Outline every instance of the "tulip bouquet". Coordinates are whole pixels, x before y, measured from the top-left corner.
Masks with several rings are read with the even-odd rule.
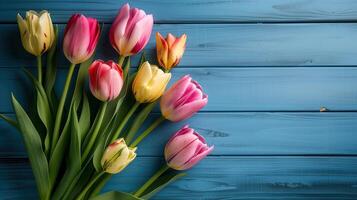
[[[130,8],[127,3],[120,10],[110,29],[109,39],[119,58],[117,62],[111,61],[93,60],[101,29],[97,20],[80,14],[75,14],[69,20],[64,31],[63,44],[63,51],[70,64],[60,97],[54,87],[56,80],[56,50],[58,34],[57,27],[52,24],[48,11],[39,12],[27,11],[25,19],[18,15],[17,19],[22,43],[25,50],[37,57],[37,77],[25,69],[25,73],[33,84],[35,94],[29,110],[25,111],[13,94],[12,103],[16,118],[13,119],[4,115],[0,115],[3,119],[19,130],[23,138],[35,179],[40,199],[46,200],[51,199],[98,199],[148,199],[167,185],[185,174],[181,172],[192,167],[214,149],[208,146],[203,137],[187,125],[175,133],[167,143],[164,151],[165,163],[148,181],[135,191],[128,192],[112,191],[100,195],[101,189],[112,175],[120,172],[136,159],[136,149],[140,147],[140,143],[165,120],[176,122],[189,118],[207,104],[208,98],[199,84],[188,75],[184,76],[165,91],[171,77],[171,69],[178,65],[184,53],[186,42],[186,34],[177,38],[170,33],[165,39],[160,33],[156,34],[157,61],[159,66],[151,64],[142,53],[137,71],[130,70],[131,66],[130,58],[141,52],[149,41],[153,25],[153,16],[137,8]],[[162,115],[147,127],[141,128],[158,101]],[[89,90],[85,86],[88,76]],[[45,66],[41,61],[46,60]]]

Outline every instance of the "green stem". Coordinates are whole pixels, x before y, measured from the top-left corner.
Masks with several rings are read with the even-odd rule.
[[[82,157],[82,164],[85,161],[92,148],[93,145],[97,138],[98,133],[100,129],[104,116],[106,109],[108,103],[106,102],[102,102],[102,104],[98,112],[99,116],[97,123],[96,122],[95,128],[93,132],[90,137],[90,139],[87,145],[86,146],[85,150]]]
[[[143,194],[148,187],[156,180],[165,172],[169,169],[169,166],[165,164],[148,180],[139,190],[137,190],[134,194],[134,196],[139,197]]]
[[[37,55],[37,62],[38,76],[38,80],[41,85],[42,83],[42,58],[40,54],[38,57]]]
[[[58,107],[56,116],[55,123],[52,140],[51,150],[52,154],[54,150],[58,139],[59,137],[59,132],[62,116],[63,111],[65,103],[66,98],[70,84],[73,74],[75,68],[75,64],[72,64],[71,62],[67,76],[62,94]]]
[[[121,68],[122,66],[124,61],[126,57],[127,56],[122,56],[120,55],[119,57],[118,64]]]
[[[105,174],[105,172],[103,171],[99,173],[95,175],[95,176],[89,184],[88,183],[84,189],[77,198],[77,200],[82,200],[85,196],[88,191],[93,185],[101,176]]]
[[[142,134],[138,137],[137,138],[130,146],[131,147],[135,147],[146,137],[158,126],[166,119],[162,116],[161,116],[155,120]],[[127,142],[128,143],[130,143],[131,138],[128,137]]]
[[[139,107],[140,103],[136,101],[135,104],[134,104],[126,115],[125,117],[120,124],[117,130],[114,134],[112,138],[110,143],[111,143],[118,138],[121,132],[130,118],[134,113],[138,107]]]

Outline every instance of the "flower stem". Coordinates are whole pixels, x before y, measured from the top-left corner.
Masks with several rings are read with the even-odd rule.
[[[124,119],[121,122],[117,130],[114,134],[112,138],[110,143],[111,143],[118,138],[121,132],[130,118],[134,113],[139,106],[140,104],[140,102],[136,101],[135,104],[134,104],[126,115]]]
[[[134,147],[136,146],[146,137],[158,126],[166,119],[162,116],[161,116],[155,120],[140,136],[136,138],[136,139],[130,146],[130,147]],[[131,138],[128,138],[133,136],[128,136],[127,141],[127,143],[130,143]]]
[[[98,112],[99,116],[98,120],[95,126],[95,128],[93,132],[90,137],[90,139],[87,145],[86,146],[85,150],[82,157],[82,164],[85,161],[92,148],[93,145],[96,140],[97,136],[101,126],[104,116],[107,106],[108,103],[106,102],[102,102],[101,106]]]
[[[38,80],[41,85],[42,83],[42,56],[40,55],[38,56],[37,57],[37,62],[38,76]]]
[[[122,66],[124,61],[126,57],[127,56],[122,56],[120,55],[119,57],[118,64],[121,68]]]
[[[85,196],[88,191],[93,185],[101,176],[105,174],[105,172],[103,171],[99,173],[95,175],[95,176],[87,186],[85,187],[77,198],[77,200],[81,200],[84,199]]]
[[[71,62],[67,76],[62,94],[58,107],[56,116],[55,123],[52,140],[51,150],[52,154],[54,150],[58,139],[59,137],[59,132],[62,116],[63,111],[66,98],[70,84],[73,74],[75,68],[75,64],[72,64]]]
[[[169,169],[169,166],[166,164],[164,164],[148,181],[140,188],[135,192],[134,191],[134,196],[139,197],[143,194],[148,187],[155,181],[165,172]]]

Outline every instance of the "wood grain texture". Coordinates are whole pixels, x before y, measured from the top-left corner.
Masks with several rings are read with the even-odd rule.
[[[357,192],[357,159],[353,157],[208,157],[190,171],[188,171],[189,175],[169,186],[152,199],[154,200],[183,199],[187,199],[189,194],[190,199],[221,200],[247,199],[355,199]],[[1,199],[36,199],[36,189],[28,163],[24,160],[1,159],[0,164],[0,187]],[[104,190],[105,191],[115,189],[127,191],[131,191],[140,185],[153,173],[158,169],[161,158],[147,157],[149,158],[138,158],[121,173],[113,177]]]
[[[102,22],[111,22],[122,5],[127,2],[148,12],[153,14],[157,23],[201,23],[244,22],[288,22],[317,21],[354,21],[357,17],[357,2],[353,0],[236,0],[232,1],[222,0],[182,0],[173,2],[169,0],[136,0],[132,1],[116,0],[94,0],[90,1],[82,0],[73,1],[69,0],[62,0],[48,1],[44,2],[35,0],[28,0],[24,2],[20,0],[4,0],[0,2],[0,22],[15,22],[15,16],[18,12],[23,13],[28,10],[32,9],[37,10],[46,9],[50,11],[54,21],[64,23],[73,13],[78,12],[97,18]]]
[[[357,113],[253,113],[249,112],[245,113],[200,113],[190,119],[183,122],[173,124],[168,122],[162,125],[138,147],[138,156],[162,156],[164,146],[171,135],[184,125],[188,124],[195,129],[206,138],[208,143],[215,145],[215,149],[211,155],[229,156],[242,155],[357,155],[357,141],[355,131],[357,128]],[[26,153],[19,133],[4,122],[0,120],[0,157],[25,157]],[[147,122],[144,126],[148,126],[151,121],[160,115],[154,114]]]
[[[272,66],[278,66],[282,67],[291,66],[357,66],[357,60],[356,53],[357,47],[352,41],[357,41],[357,24],[351,23],[334,24],[328,23],[315,23],[313,24],[168,24],[155,25],[153,33],[160,32],[163,34],[170,32],[177,35],[185,33],[188,35],[187,47],[183,58],[180,64],[181,67],[214,67],[223,66],[227,67]],[[7,67],[12,67],[16,68],[27,66],[35,66],[35,58],[27,53],[23,49],[19,37],[17,25],[11,24],[0,25],[0,32],[2,36],[2,47],[0,50],[0,68]],[[101,41],[98,45],[97,58],[117,60],[117,55],[111,46],[108,39],[108,31],[111,25],[105,25],[103,33],[101,37]],[[155,37],[152,36],[146,50],[149,59],[153,62],[156,63],[155,46]],[[62,66],[67,66],[68,63],[60,50],[60,61]],[[61,34],[65,25],[60,25]],[[136,56],[136,62],[140,56]]]
[[[136,0],[128,2],[155,16],[154,33],[158,31],[162,33],[188,34],[187,49],[179,67],[175,69],[172,82],[188,73],[200,82],[209,96],[209,104],[199,114],[187,121],[175,124],[166,123],[145,140],[139,148],[137,160],[120,174],[114,177],[104,191],[115,189],[131,191],[144,182],[157,168],[162,159],[163,146],[171,134],[187,123],[200,132],[215,148],[214,153],[189,172],[189,176],[171,185],[153,199],[159,200],[180,199],[230,200],[243,199],[327,199],[357,199],[357,193],[357,66],[357,22],[357,1],[353,0],[183,0],[176,1],[161,0]],[[117,55],[111,47],[108,40],[109,27],[119,8],[126,1],[120,0],[54,0],[50,1],[26,0],[2,0],[0,4],[0,33],[1,37],[0,60],[0,112],[8,112],[11,116],[10,91],[14,92],[22,102],[30,100],[33,92],[29,88],[29,83],[22,74],[20,67],[32,68],[36,66],[35,59],[22,49],[15,19],[17,12],[23,13],[30,9],[50,11],[54,22],[59,23],[61,41],[65,22],[75,12],[98,18],[101,23],[105,23],[96,58],[117,60]],[[20,136],[15,130],[0,120],[0,199],[37,199],[35,185]],[[60,63],[59,82],[63,83],[68,63],[60,50]],[[147,48],[148,59],[155,61],[155,40],[152,36]],[[335,112],[318,113],[321,106]],[[132,62],[138,62],[138,55]],[[150,119],[157,117],[157,112]],[[57,84],[57,91],[61,89]]]
[[[209,96],[209,104],[202,110],[207,111],[319,111],[320,107],[324,106],[332,111],[340,111],[357,110],[357,87],[350,87],[357,84],[357,67],[340,67],[292,68],[231,68],[217,67],[215,68],[178,68],[174,69],[171,84],[184,75],[189,74],[202,85],[205,91]],[[0,94],[0,112],[12,112],[10,97],[12,91],[23,103],[26,99],[31,100],[30,96],[33,94],[30,85],[20,69],[1,69],[0,78],[0,83],[1,87]],[[66,75],[64,69],[59,72],[59,83],[57,86],[57,91],[62,90],[61,86]]]

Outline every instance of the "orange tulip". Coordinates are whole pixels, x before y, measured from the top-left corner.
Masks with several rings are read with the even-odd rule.
[[[156,36],[157,58],[160,65],[167,71],[176,66],[180,61],[182,57],[185,50],[187,37],[186,34],[184,34],[177,38],[171,34],[169,33],[166,38],[163,38],[161,34],[157,32]]]

